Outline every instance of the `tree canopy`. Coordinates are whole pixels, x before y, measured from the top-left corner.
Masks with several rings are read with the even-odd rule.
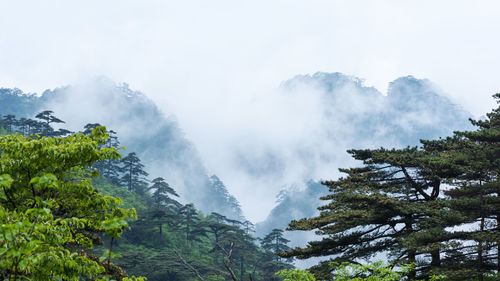
[[[117,239],[128,225],[127,220],[137,217],[135,210],[120,208],[121,199],[103,195],[94,189],[91,180],[97,174],[89,169],[95,161],[120,158],[115,148],[98,148],[107,138],[104,127],[97,127],[87,136],[80,133],[66,137],[42,138],[32,138],[19,135],[8,135],[0,138],[0,238],[0,271],[4,280],[52,280],[57,279],[74,280],[103,278],[107,276],[115,279],[125,277],[125,273],[111,263],[108,256],[107,261],[94,256],[89,251],[94,245],[100,242],[100,232]]]

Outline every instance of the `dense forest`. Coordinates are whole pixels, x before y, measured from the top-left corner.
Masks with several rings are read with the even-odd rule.
[[[1,243],[0,264],[3,279],[14,280],[24,280],[28,278],[38,280],[71,280],[105,278],[120,280],[128,276],[142,276],[152,280],[280,280],[273,274],[279,270],[292,268],[290,258],[281,258],[276,254],[290,249],[287,245],[288,240],[283,237],[283,230],[275,229],[259,241],[253,234],[253,225],[249,220],[239,221],[214,212],[207,214],[201,212],[192,204],[182,204],[176,200],[178,193],[162,178],[149,179],[140,158],[133,152],[120,156],[124,151],[114,131],[106,129],[98,124],[88,124],[77,134],[64,129],[54,129],[52,125],[65,123],[48,110],[36,115],[35,119],[19,118],[10,114],[4,116],[2,122],[1,162],[2,192],[0,197],[2,216],[2,233],[6,239]],[[223,185],[217,178],[213,177],[215,184]]]
[[[325,203],[319,207],[320,215],[290,222],[288,230],[313,231],[323,239],[309,242],[305,247],[290,248],[282,230],[276,228],[260,239],[255,238],[251,221],[232,219],[215,212],[204,214],[192,204],[180,204],[175,188],[162,177],[149,179],[140,158],[133,152],[125,153],[114,131],[97,124],[87,124],[80,132],[74,133],[64,129],[54,129],[54,125],[65,123],[48,110],[38,113],[34,119],[18,118],[11,114],[3,115],[1,126],[0,191],[0,269],[4,280],[139,280],[145,276],[149,280],[477,280],[497,280],[500,269],[500,145],[500,106],[480,120],[470,120],[477,129],[469,131],[456,131],[453,136],[432,140],[422,140],[419,146],[400,148],[354,149],[348,151],[362,166],[339,169],[345,176],[322,182],[330,191],[320,199]],[[306,271],[293,269],[292,258],[305,259],[312,257],[330,258]],[[500,93],[493,96],[500,104]],[[217,177],[211,180],[219,185]]]

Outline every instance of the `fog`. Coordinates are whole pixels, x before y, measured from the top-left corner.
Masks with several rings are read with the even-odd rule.
[[[209,174],[217,174],[242,204],[245,214],[254,221],[262,220],[274,205],[274,197],[281,188],[308,178],[321,179],[336,177],[338,165],[352,165],[345,151],[347,147],[379,145],[381,140],[388,145],[399,145],[401,140],[388,138],[391,127],[378,126],[373,138],[357,139],[353,126],[344,126],[354,116],[383,110],[389,83],[399,77],[409,75],[430,80],[440,87],[439,91],[477,117],[489,111],[493,106],[491,95],[500,89],[497,69],[500,64],[500,54],[497,50],[500,19],[496,14],[500,7],[497,1],[483,1],[480,6],[474,1],[420,1],[413,3],[397,1],[254,1],[246,3],[231,1],[87,1],[79,3],[64,1],[0,1],[0,87],[17,87],[29,92],[42,92],[46,89],[81,83],[97,75],[105,75],[117,83],[126,82],[155,101],[166,117],[175,117],[186,137],[194,144]],[[374,86],[375,99],[366,97],[348,85],[337,92],[336,100],[327,98],[328,92],[305,83],[286,91],[282,83],[299,74],[312,74],[318,71],[340,72],[366,79],[363,85]],[[406,118],[398,119],[399,127],[412,132],[415,122],[434,122],[433,116],[416,111]],[[92,100],[84,99],[72,102],[82,110],[92,106]]]

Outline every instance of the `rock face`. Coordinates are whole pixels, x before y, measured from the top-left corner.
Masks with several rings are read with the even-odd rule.
[[[136,152],[146,166],[151,178],[162,176],[168,181],[181,196],[182,201],[195,203],[196,207],[205,212],[217,212],[237,220],[243,215],[236,199],[228,193],[221,181],[215,182],[209,177],[197,151],[193,144],[186,139],[174,116],[165,116],[150,99],[140,92],[131,90],[127,84],[116,84],[105,78],[98,78],[73,86],[68,86],[45,91],[41,96],[24,94],[18,89],[0,89],[1,115],[13,113],[20,117],[32,117],[41,110],[52,110],[56,116],[65,121],[64,127],[74,131],[82,130],[84,125],[88,123],[99,123],[116,132],[122,144],[126,149],[122,154]]]
[[[306,173],[311,178],[304,178],[300,188],[289,187],[287,192],[283,193],[276,206],[265,220],[256,225],[257,233],[262,236],[275,228],[285,229],[289,221],[319,214],[317,208],[321,202],[318,198],[327,192],[327,188],[309,180],[332,179],[337,176],[335,172],[339,168],[356,165],[344,151],[350,148],[402,147],[418,145],[420,139],[433,139],[450,135],[456,130],[472,129],[468,119],[470,115],[460,107],[453,103],[434,85],[428,80],[408,76],[399,78],[390,83],[387,95],[382,94],[374,88],[364,86],[361,79],[339,73],[317,73],[313,75],[299,75],[281,84],[285,94],[293,95],[302,92],[307,92],[319,99],[322,105],[320,109],[322,123],[316,129],[317,135],[310,138],[324,140],[318,143],[316,149],[310,150],[307,159],[320,159],[306,165],[313,169]],[[313,234],[299,234],[295,231],[289,238],[296,243],[302,238],[311,238]],[[336,148],[324,149],[324,143],[335,144]],[[321,166],[328,167],[328,175],[317,171],[322,170]],[[303,147],[297,146],[295,150],[300,151]]]

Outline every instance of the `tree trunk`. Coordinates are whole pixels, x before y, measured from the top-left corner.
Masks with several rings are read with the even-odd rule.
[[[440,250],[438,249],[431,251],[431,259],[432,257],[431,266],[434,267],[439,267],[441,263],[440,254]]]
[[[413,249],[409,249],[408,252],[408,262],[411,264],[416,264],[416,251]],[[416,270],[411,270],[408,274],[408,279],[411,280],[415,280],[416,276]],[[406,222],[405,224],[406,228],[409,232],[413,232],[413,228],[411,222]],[[410,219],[411,221],[411,218]]]
[[[483,241],[479,239],[478,244],[477,271],[478,277],[478,281],[483,281],[483,275],[482,271],[483,265]],[[483,195],[482,183],[480,180],[480,216],[481,220],[480,225],[480,233],[484,233],[485,221],[485,217],[483,209],[484,200]]]

